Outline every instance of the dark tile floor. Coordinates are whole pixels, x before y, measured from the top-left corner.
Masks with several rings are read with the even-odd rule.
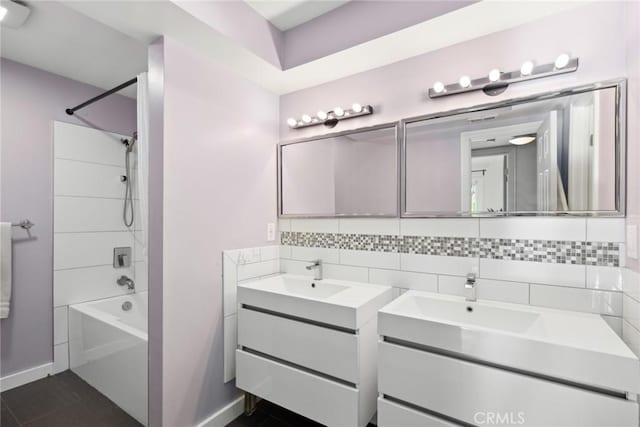
[[[257,405],[257,409],[253,415],[248,417],[243,414],[226,426],[229,427],[322,427],[323,425],[262,399]],[[377,427],[373,424],[369,424],[368,427]]]
[[[1,413],[0,426],[6,427],[141,427],[142,425],[71,371],[66,371],[59,374],[52,376],[0,393]]]

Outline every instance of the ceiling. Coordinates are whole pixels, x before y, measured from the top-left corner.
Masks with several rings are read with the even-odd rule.
[[[147,69],[147,49],[145,44],[71,9],[60,3],[52,1],[28,2],[31,13],[25,24],[18,29],[0,28],[0,51],[3,57],[66,77],[105,89],[109,89],[132,78]],[[122,92],[128,96],[135,96],[135,87],[131,87]]]
[[[345,4],[351,0],[294,0],[282,1],[260,0],[246,0],[246,3],[250,5],[253,9],[270,22],[281,31],[286,31],[322,15]]]
[[[377,6],[380,13],[380,2],[296,0],[278,1],[259,0],[221,2],[215,1],[165,0],[143,1],[82,0],[26,1],[32,12],[25,25],[17,29],[1,28],[1,56],[44,70],[106,89],[116,86],[146,69],[147,55],[146,46],[162,34],[183,44],[240,75],[277,94],[284,94],[321,84],[523,24],[582,5],[580,1],[528,2],[507,2],[487,0],[467,3],[454,10],[442,9],[431,17],[407,26],[407,17],[378,13],[377,20],[362,12],[362,8]],[[375,27],[393,19],[404,22],[403,26],[389,27],[389,33],[367,38],[333,52],[319,55],[291,68],[283,68],[281,58],[286,55],[285,35],[293,36],[306,49],[313,49],[311,41],[318,42],[311,32],[299,37],[302,29],[318,29],[319,24],[333,33],[340,18],[348,24],[340,26],[340,36],[351,30],[362,33],[366,24]],[[350,25],[362,16],[368,16],[360,25]],[[359,11],[355,19],[350,14],[355,10]],[[386,7],[394,7],[393,1],[389,0]],[[311,38],[308,44],[298,38]],[[281,32],[276,25],[290,30]],[[130,97],[135,89],[130,88],[127,93]],[[406,9],[397,15],[407,15]]]

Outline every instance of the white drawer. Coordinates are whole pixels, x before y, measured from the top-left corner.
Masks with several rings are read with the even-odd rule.
[[[438,418],[433,417],[423,412],[417,411],[408,407],[386,400],[382,398],[378,398],[378,402],[377,423],[378,427],[458,427],[458,424],[454,424]]]
[[[237,349],[236,354],[236,386],[241,389],[330,427],[358,427],[358,393],[356,389],[341,384]]]
[[[358,337],[352,334],[251,310],[240,308],[238,312],[238,345],[246,347],[293,363],[355,384],[359,383],[358,372]]]
[[[519,422],[521,413],[523,422],[518,424],[528,426],[565,427],[638,426],[638,405],[630,401],[549,381],[393,344],[381,342],[379,346],[379,392],[398,399],[471,424],[479,424],[489,416],[488,412],[506,416]]]

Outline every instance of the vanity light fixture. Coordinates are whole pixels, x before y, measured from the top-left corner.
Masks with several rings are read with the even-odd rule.
[[[370,105],[363,105],[355,102],[348,110],[338,106],[327,112],[320,110],[316,113],[316,116],[311,116],[307,114],[303,114],[300,119],[292,118],[287,119],[287,123],[290,128],[296,129],[323,124],[328,127],[332,128],[336,126],[339,121],[347,119],[373,114],[373,107]]]
[[[577,71],[579,63],[579,57],[572,58],[568,53],[562,53],[551,63],[536,65],[532,60],[528,60],[522,63],[520,69],[508,72],[502,72],[497,68],[492,69],[485,77],[473,79],[466,75],[461,76],[457,83],[452,83],[446,85],[439,81],[435,82],[428,92],[430,98],[436,98],[474,91],[482,90],[487,95],[494,96],[503,93],[511,84],[519,82],[573,72]]]
[[[515,136],[509,139],[508,142],[514,145],[515,145],[519,146],[528,144],[536,140],[536,135],[534,134],[530,134],[526,135],[521,135]]]

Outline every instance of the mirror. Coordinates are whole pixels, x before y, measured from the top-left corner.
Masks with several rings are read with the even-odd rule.
[[[279,216],[304,217],[367,216],[397,216],[398,211],[397,124],[391,124],[353,131],[343,132],[291,143],[279,144]]]
[[[470,216],[524,214],[623,214],[624,146],[620,130],[624,129],[623,82],[616,82],[609,85],[600,85],[455,112],[431,118],[420,118],[405,121],[405,136],[403,162],[403,216]]]

